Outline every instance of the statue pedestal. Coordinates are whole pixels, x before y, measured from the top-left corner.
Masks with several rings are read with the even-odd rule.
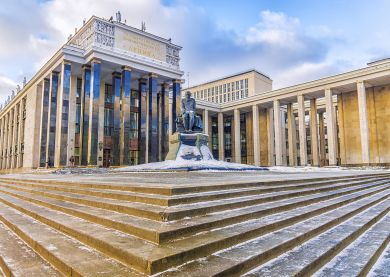
[[[169,151],[167,155],[166,160],[177,160],[177,159],[198,161],[205,160],[213,160],[213,156],[208,147],[208,135],[201,133],[181,133],[177,132],[169,137]]]

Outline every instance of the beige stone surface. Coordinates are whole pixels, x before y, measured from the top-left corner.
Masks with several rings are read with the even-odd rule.
[[[251,172],[105,173],[97,170],[94,175],[86,174],[51,174],[46,171],[24,174],[0,175],[0,224],[5,224],[34,251],[50,263],[50,269],[55,269],[67,275],[104,276],[132,276],[156,274],[162,276],[209,276],[213,274],[243,274],[254,268],[258,269],[266,261],[272,259],[275,263],[272,273],[277,274],[279,261],[283,260],[282,254],[287,253],[294,247],[304,247],[305,240],[321,238],[342,224],[363,234],[370,228],[365,222],[373,222],[383,217],[389,208],[388,201],[390,197],[389,172],[377,170],[331,170],[306,173]],[[287,261],[297,268],[306,263],[294,263],[294,258]],[[326,245],[317,248],[319,254],[324,249],[327,254]],[[365,211],[366,217],[354,217]],[[349,220],[360,223],[348,225]],[[338,253],[330,252],[329,257]],[[343,242],[343,249],[348,245]],[[8,257],[3,253],[0,257]]]

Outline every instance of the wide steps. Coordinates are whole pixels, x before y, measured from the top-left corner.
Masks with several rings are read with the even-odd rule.
[[[330,261],[341,250],[357,238],[369,228],[388,214],[390,210],[390,199],[385,201],[355,216],[349,220],[331,229],[309,241],[297,248],[286,253],[281,257],[276,259],[267,265],[254,270],[245,276],[285,276],[289,275],[300,276],[306,276],[311,275],[323,265]],[[345,274],[351,276],[358,276],[359,272],[357,266],[352,263],[347,265],[351,268],[347,270],[345,268],[338,274]],[[359,259],[365,260],[364,256]],[[384,226],[380,226],[383,230]],[[369,247],[373,248],[373,244]],[[358,254],[355,251],[354,255]]]
[[[382,253],[390,241],[390,212],[379,221],[376,223],[366,232],[342,251],[334,258],[322,268],[316,272],[316,276],[320,277],[333,276],[339,276],[347,274],[351,276],[363,276],[368,274],[375,262]],[[345,236],[344,232],[336,236]]]
[[[378,181],[370,183],[370,186],[364,185],[356,185],[351,188],[338,189],[335,185],[334,190],[313,195],[297,197],[290,199],[280,200],[234,210],[227,213],[216,213],[205,216],[181,220],[167,223],[162,225],[155,221],[122,214],[117,212],[63,201],[7,188],[0,188],[0,191],[27,201],[75,216],[112,228],[146,239],[153,242],[160,243],[183,235],[187,236],[210,228],[221,227],[231,224],[237,223],[259,217],[264,215],[291,209],[358,191],[368,189],[372,186],[379,185],[388,181]]]
[[[265,232],[257,234],[253,239],[230,247],[226,250],[216,251],[207,257],[188,263],[174,271],[165,272],[160,276],[185,276],[190,272],[195,276],[228,276],[241,274],[260,264],[264,263],[299,245],[305,241],[312,238],[350,218],[355,215],[381,202],[385,210],[389,208],[389,202],[386,202],[390,195],[390,189],[386,194],[382,195],[379,193],[373,196],[359,200],[347,205],[341,209],[337,209],[313,217],[300,222],[292,222],[288,225],[280,224],[281,219],[274,215],[262,218],[259,222],[264,221],[275,227]],[[283,218],[283,214],[278,216]]]
[[[32,249],[46,260],[59,271],[67,276],[143,276],[129,267],[124,266],[116,261],[101,254],[97,251],[76,240],[69,237],[28,216],[24,215],[12,208],[0,203],[0,220],[29,245]]]
[[[28,276],[35,277],[50,276],[54,277],[63,275],[54,268],[46,261],[34,252],[29,246],[0,221],[0,271],[6,276],[11,276],[11,274],[16,277]]]
[[[390,276],[390,244],[388,243],[387,247],[380,257],[379,257],[377,262],[374,265],[370,272],[370,276],[385,277]]]
[[[355,181],[342,183],[337,185],[333,184],[318,188],[318,187],[295,190],[292,192],[288,191],[272,192],[249,196],[245,196],[233,198],[228,201],[224,200],[219,200],[169,207],[169,208],[153,205],[135,202],[121,200],[117,200],[82,194],[68,192],[47,190],[39,188],[26,188],[11,184],[1,185],[4,187],[27,192],[33,193],[60,200],[116,211],[136,216],[159,221],[167,221],[183,219],[183,218],[197,216],[220,211],[229,210],[246,206],[251,206],[262,203],[294,197],[308,195],[356,185],[360,183],[366,183],[375,179],[379,181],[385,179],[385,177]]]
[[[280,255],[315,239],[362,213],[368,212],[378,205],[388,205],[387,201],[390,196],[390,174],[371,174],[370,175],[269,182],[247,182],[214,184],[209,189],[206,185],[183,187],[152,184],[152,191],[132,184],[122,184],[118,181],[110,185],[104,181],[84,182],[79,188],[75,182],[68,186],[62,177],[57,180],[8,180],[0,177],[0,220],[34,251],[55,269],[65,275],[82,276],[142,276],[154,274],[165,276],[226,276],[244,274],[253,268],[258,269],[268,260],[277,260]],[[111,264],[105,272],[102,267],[84,266],[82,262],[92,258],[92,264],[101,261]],[[56,250],[49,245],[50,238],[57,244],[65,237],[67,246],[56,245]],[[72,252],[75,248],[74,255],[81,255],[81,261],[76,261],[61,252]],[[39,237],[38,229],[44,229],[41,234],[49,237],[47,241]],[[370,262],[373,266],[377,260],[378,249]],[[367,218],[378,220],[373,211]],[[367,225],[358,237],[371,229]],[[327,255],[329,261],[336,254]],[[382,240],[382,253],[386,243]]]

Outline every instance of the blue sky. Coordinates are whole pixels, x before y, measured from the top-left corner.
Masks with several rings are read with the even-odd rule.
[[[67,36],[82,25],[82,20],[93,15],[108,18],[119,9],[129,25],[140,27],[142,21],[146,21],[147,31],[165,37],[172,38],[173,42],[183,46],[181,66],[186,73],[190,71],[190,81],[191,85],[250,68],[255,68],[269,75],[274,81],[274,88],[292,85],[364,66],[369,61],[390,56],[390,0],[355,1],[337,0],[318,1],[298,0],[294,1],[280,0],[243,0],[239,1],[215,0],[53,0],[46,1],[29,0],[2,0],[0,10],[0,101],[4,100],[14,87],[22,82],[24,75],[28,79],[65,43]]]

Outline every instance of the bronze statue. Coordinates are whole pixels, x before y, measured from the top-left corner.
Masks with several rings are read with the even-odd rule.
[[[203,124],[201,118],[197,115],[196,114],[196,103],[195,99],[191,97],[191,92],[187,90],[185,98],[182,99],[181,104],[181,115],[176,119],[177,131],[180,132],[190,133],[195,132],[197,133],[202,132],[203,126]]]
[[[196,104],[195,99],[191,98],[191,93],[192,92],[188,91],[186,93],[186,97],[182,99],[181,106],[182,115],[183,119],[183,123],[185,131],[188,132],[192,131],[194,126],[196,109]]]

